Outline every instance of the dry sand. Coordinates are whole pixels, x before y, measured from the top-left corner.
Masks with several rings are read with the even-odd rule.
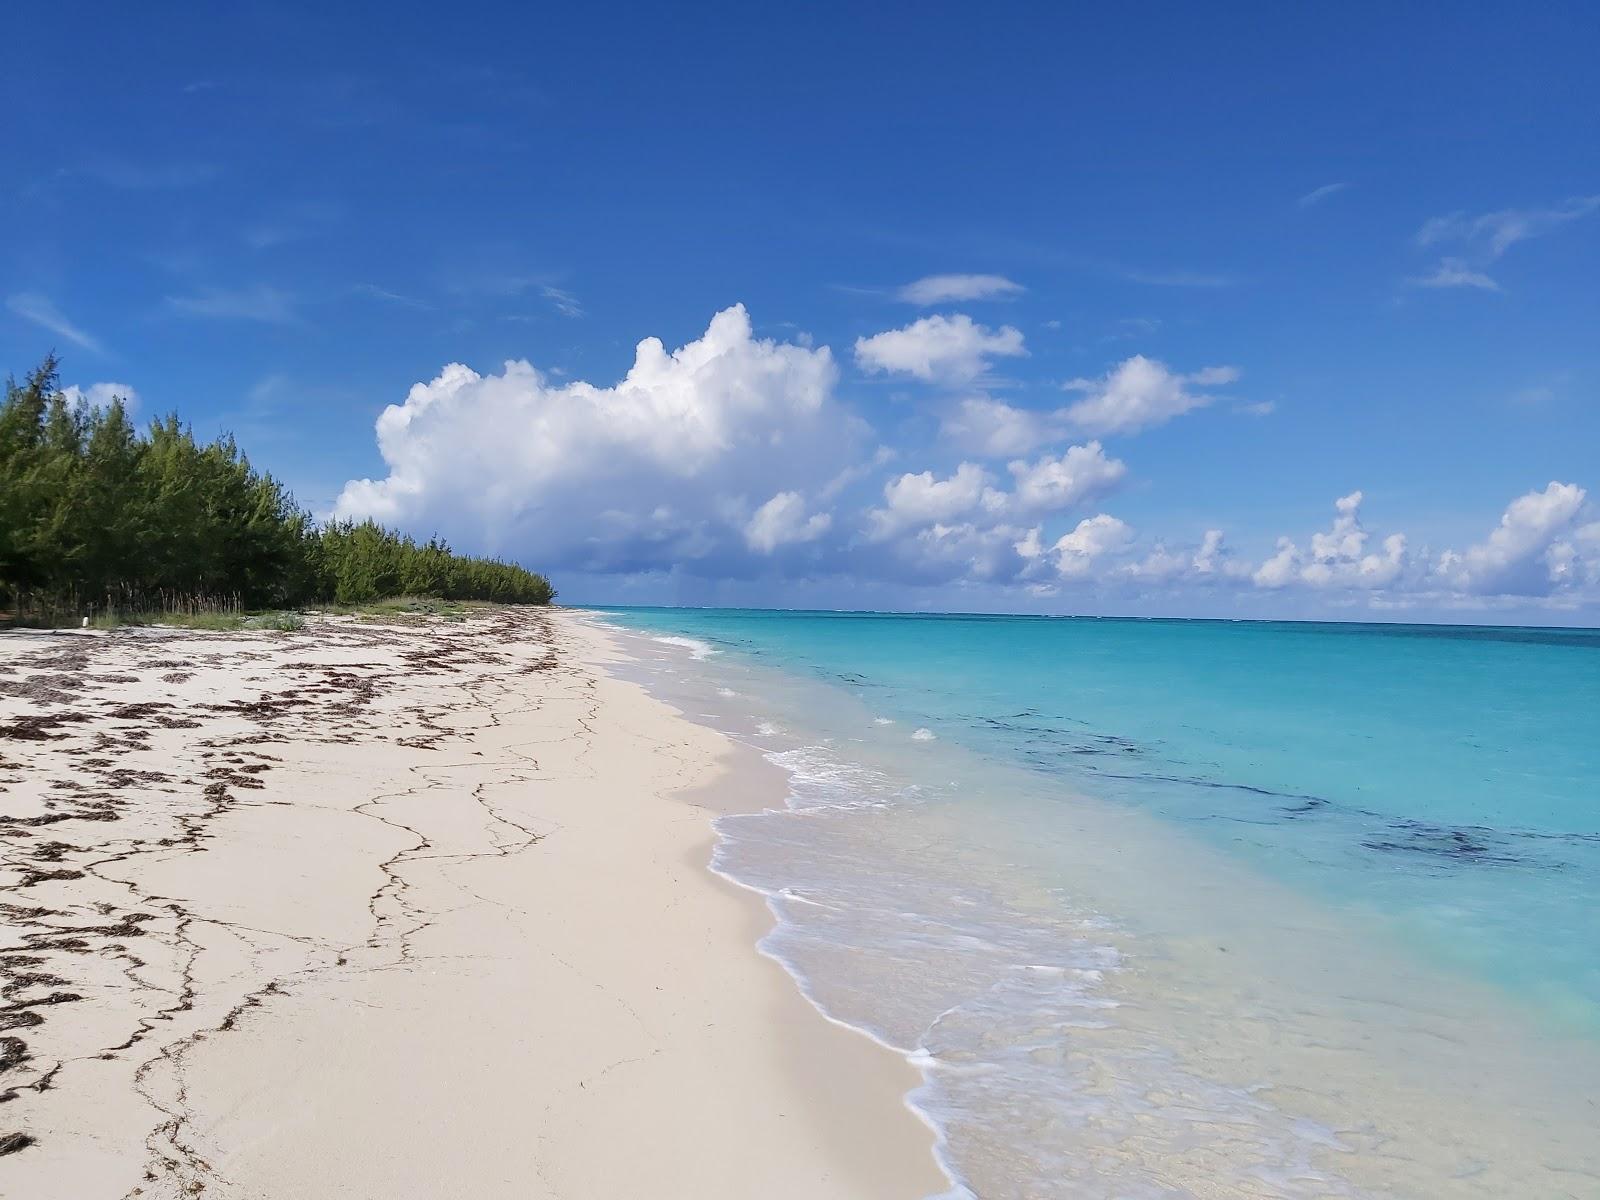
[[[764,905],[708,873],[710,796],[777,804],[776,782],[729,743],[604,672],[621,649],[572,613],[507,610],[472,620],[392,627],[326,620],[294,633],[216,634],[145,630],[0,634],[0,1196],[25,1200],[108,1197],[763,1197],[921,1197],[946,1187],[931,1158],[931,1136],[902,1102],[917,1077],[897,1056],[821,1018],[753,943],[769,922]]]

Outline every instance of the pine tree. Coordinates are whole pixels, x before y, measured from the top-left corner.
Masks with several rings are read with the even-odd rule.
[[[0,410],[0,601],[74,612],[79,606],[158,607],[178,596],[264,607],[329,600],[353,605],[403,594],[528,604],[547,604],[555,595],[547,579],[511,563],[457,556],[437,537],[423,543],[370,522],[315,525],[278,480],[255,469],[230,436],[201,445],[174,414],[155,420],[142,436],[133,426],[120,398],[102,408],[70,402],[59,386],[58,362],[51,355],[19,385],[9,380]]]

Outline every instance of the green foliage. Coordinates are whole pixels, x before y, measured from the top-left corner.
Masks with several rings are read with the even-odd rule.
[[[59,388],[58,362],[52,355],[20,383],[8,379],[0,411],[0,607],[66,619],[83,612],[188,614],[268,608],[283,609],[322,601],[354,606],[400,595],[523,604],[548,604],[555,594],[546,578],[504,561],[457,556],[438,538],[422,543],[369,522],[316,525],[278,481],[253,467],[230,436],[202,445],[175,415],[156,420],[143,435],[136,431],[120,401],[93,410],[70,404]]]
[[[496,560],[457,556],[438,538],[421,543],[370,522],[334,522],[314,532],[318,597],[342,605],[362,605],[394,596],[432,597],[456,600],[484,600],[512,604],[548,604],[555,594],[547,579],[515,565]]]
[[[160,611],[138,612],[119,609],[103,609],[89,619],[90,628],[111,629],[129,626],[149,626],[158,625],[210,631],[233,631],[252,627],[251,619],[238,612],[220,611]],[[281,628],[271,623],[271,618],[265,618],[255,627],[268,628]]]

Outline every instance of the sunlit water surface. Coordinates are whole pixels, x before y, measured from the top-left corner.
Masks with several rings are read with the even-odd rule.
[[[629,636],[639,680],[690,715],[757,747],[790,773],[785,809],[721,818],[715,869],[767,895],[778,924],[763,944],[822,1010],[908,1055],[927,1081],[910,1099],[941,1134],[940,1154],[958,1194],[984,1197],[1600,1197],[1600,634],[1578,631],[627,609],[602,613]]]

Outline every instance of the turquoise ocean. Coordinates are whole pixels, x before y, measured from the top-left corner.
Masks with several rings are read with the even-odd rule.
[[[934,1127],[954,1197],[1600,1197],[1600,632],[1586,630],[664,609],[596,610],[628,642],[636,680],[692,717],[749,744],[788,773],[784,806],[720,818],[714,870],[767,896],[776,924],[762,944],[823,1012],[908,1056],[925,1078],[907,1102]]]

